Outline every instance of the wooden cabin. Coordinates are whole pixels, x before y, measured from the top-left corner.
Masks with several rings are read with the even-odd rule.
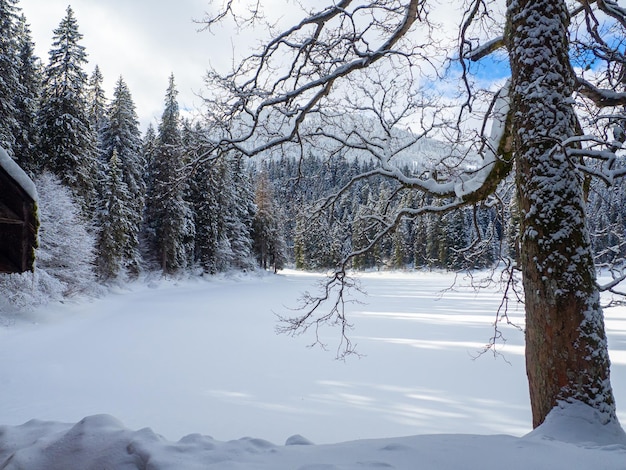
[[[0,273],[20,273],[34,270],[35,252],[37,245],[37,239],[38,219],[36,211],[36,193],[32,182],[15,162],[0,147]]]

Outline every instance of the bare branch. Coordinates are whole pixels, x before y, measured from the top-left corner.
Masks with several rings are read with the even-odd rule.
[[[313,328],[315,332],[315,340],[310,346],[319,346],[325,349],[327,344],[320,338],[320,329],[324,326],[339,326],[341,333],[341,340],[337,348],[337,358],[341,359],[356,353],[356,345],[351,342],[348,332],[353,326],[347,321],[346,304],[357,302],[353,297],[353,293],[364,294],[359,282],[354,278],[347,275],[345,270],[337,270],[329,280],[320,282],[320,295],[312,295],[306,291],[300,299],[301,303],[295,310],[302,313],[294,317],[288,317],[276,314],[280,322],[275,331],[280,334],[288,334],[294,336],[302,334]],[[317,315],[322,304],[331,308],[324,308],[325,314]]]

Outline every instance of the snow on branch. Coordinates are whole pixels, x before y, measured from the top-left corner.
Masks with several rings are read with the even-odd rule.
[[[581,77],[577,77],[578,85],[578,92],[582,95],[591,100],[599,107],[603,107],[626,106],[626,93],[622,93],[607,89],[598,88],[586,80]]]
[[[596,3],[601,11],[610,16],[619,22],[623,26],[621,27],[626,27],[626,9],[620,7],[616,1],[612,0],[596,0],[595,4]]]
[[[487,42],[472,50],[464,52],[464,58],[471,61],[475,62],[480,60],[498,50],[505,47],[504,37],[500,36],[500,37],[494,39]]]
[[[617,277],[610,282],[607,283],[599,286],[600,291],[606,291],[619,294],[621,295],[625,295],[624,293],[618,292],[615,291],[615,288],[626,279],[626,274]]]

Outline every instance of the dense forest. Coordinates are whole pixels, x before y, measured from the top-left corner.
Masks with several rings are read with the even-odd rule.
[[[136,277],[143,273],[216,273],[229,270],[280,269],[289,263],[299,269],[320,270],[332,268],[342,259],[353,252],[350,266],[355,269],[417,268],[462,269],[490,267],[502,259],[517,259],[517,204],[514,195],[444,213],[403,219],[386,236],[376,240],[379,219],[395,207],[416,207],[430,197],[417,191],[408,192],[381,177],[361,178],[373,168],[370,158],[355,153],[345,155],[322,151],[290,154],[268,155],[252,160],[233,152],[209,158],[203,147],[211,122],[183,120],[179,108],[174,74],[165,87],[163,112],[157,129],[151,126],[142,134],[132,96],[122,76],[118,80],[111,98],[103,92],[103,77],[96,64],[90,74],[79,24],[70,6],[56,29],[47,60],[36,58],[27,19],[21,15],[17,0],[0,0],[0,144],[37,183],[41,224],[35,277],[40,289],[51,297],[83,292],[95,286]],[[626,254],[625,240],[626,194],[623,187],[595,183],[586,189],[598,264],[608,266]],[[424,156],[416,155],[402,162],[402,172],[415,175]],[[6,290],[15,294],[20,276],[0,276]],[[425,139],[425,153],[448,152],[445,146]]]

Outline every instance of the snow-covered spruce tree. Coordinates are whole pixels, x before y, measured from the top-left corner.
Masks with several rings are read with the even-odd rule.
[[[86,98],[87,112],[89,123],[94,134],[96,146],[96,161],[98,166],[99,174],[103,179],[95,182],[98,197],[101,201],[103,197],[105,181],[108,170],[107,165],[112,154],[106,154],[103,148],[103,133],[107,125],[107,117],[106,113],[107,107],[107,100],[103,86],[104,78],[97,64],[88,80],[86,88]]]
[[[219,238],[216,258],[218,262],[218,270],[222,271],[233,268],[246,271],[255,267],[253,251],[252,226],[256,209],[254,202],[254,195],[252,183],[245,169],[240,154],[226,156],[223,164],[219,165],[219,178],[221,182],[220,203],[222,214],[222,226],[218,228]]]
[[[623,185],[607,186],[602,182],[592,185],[589,196],[589,209],[593,237],[592,242],[596,259],[596,264],[608,270],[620,271],[626,268],[626,189]]]
[[[79,43],[83,36],[78,30],[78,24],[72,9],[68,6],[66,13],[59,26],[54,32],[52,48],[49,53],[49,62],[44,72],[44,84],[40,109],[37,122],[41,133],[40,148],[43,168],[53,172],[69,187],[86,212],[92,213],[96,204],[96,182],[103,180],[98,171],[97,159],[96,136],[90,125],[86,97],[87,76],[82,67],[87,63],[85,48]]]
[[[188,185],[182,176],[183,160],[184,155],[177,92],[173,76],[171,74],[165,100],[165,108],[159,126],[154,158],[149,169],[151,180],[151,190],[147,198],[147,223],[153,235],[157,261],[164,274],[173,273],[189,266],[193,253],[193,243],[195,231],[191,206],[185,199]]]
[[[144,181],[146,185],[146,192],[149,192],[152,185],[151,170],[156,152],[157,142],[157,135],[153,125],[150,123],[142,140],[141,149],[141,159],[145,166],[144,177]]]
[[[151,212],[153,208],[149,201],[152,194],[154,185],[153,170],[157,144],[157,135],[153,125],[150,123],[142,140],[142,145],[141,152],[142,160],[145,164],[144,179],[146,187],[146,195],[144,203],[143,221],[140,230],[139,237],[140,241],[139,246],[141,258],[148,269],[158,269],[156,262],[156,238],[152,222],[153,218]]]
[[[144,179],[144,174],[146,166],[142,153],[142,143],[139,128],[139,123],[130,91],[121,76],[116,84],[111,102],[106,111],[101,132],[101,149],[105,160],[110,162],[116,153],[117,166],[126,189],[126,197],[122,201],[126,218],[124,225],[127,232],[123,249],[123,266],[130,274],[137,275],[139,271],[140,260],[139,247],[139,236],[143,220],[146,192],[146,185]]]
[[[105,281],[114,279],[124,275],[127,269],[127,251],[131,238],[135,233],[136,225],[133,221],[129,203],[131,196],[124,178],[117,151],[115,148],[107,166],[108,171],[102,203],[102,207],[98,212],[99,231],[97,264],[99,277]]]
[[[15,141],[14,134],[18,126],[14,99],[19,91],[19,63],[17,39],[18,35],[18,14],[17,0],[0,0],[0,146],[5,149],[10,156],[14,157],[13,145]]]
[[[19,88],[14,97],[14,103],[16,114],[16,127],[13,132],[14,140],[13,153],[16,160],[23,169],[32,175],[36,172],[39,159],[37,155],[39,133],[37,125],[37,118],[42,81],[39,58],[34,53],[34,44],[31,37],[31,33],[25,17],[21,15],[18,20],[17,40],[18,56],[19,60],[18,73]]]
[[[88,80],[86,98],[89,121],[93,129],[100,135],[107,123],[107,100],[103,86],[104,77],[103,76],[98,65],[97,64]]]
[[[464,3],[456,38],[442,37],[449,28],[437,27],[431,17],[443,7],[428,0],[341,0],[326,7],[303,12],[299,22],[274,36],[225,76],[214,73],[208,83],[218,88],[206,105],[215,122],[233,123],[214,144],[221,151],[229,147],[251,156],[280,146],[305,145],[315,139],[326,139],[331,148],[357,149],[369,153],[376,166],[355,180],[377,175],[397,181],[396,197],[409,190],[427,193],[444,202],[400,209],[379,215],[379,230],[370,247],[394,230],[402,218],[449,212],[468,205],[494,202],[514,167],[520,214],[520,268],[524,284],[526,317],[526,359],[534,426],[539,426],[554,407],[582,403],[591,409],[599,422],[619,427],[609,375],[609,358],[588,227],[583,185],[585,178],[600,177],[610,184],[626,174],[614,164],[623,143],[623,128],[613,124],[626,101],[620,77],[626,65],[619,38],[625,37],[626,11],[614,1],[509,0],[503,13],[496,2],[476,0]],[[403,173],[393,160],[411,150],[427,133],[449,138],[458,147],[414,173]],[[505,48],[511,75],[490,103],[471,73],[483,57]],[[314,311],[319,299],[312,299],[312,308],[298,318],[286,319],[286,330],[305,328],[327,322],[347,325],[345,310],[333,303],[328,313]],[[448,69],[463,90],[457,113],[450,113],[450,94],[438,101],[433,84],[442,78],[443,64],[456,60],[459,66]],[[335,287],[340,301],[345,291],[346,270],[352,256],[345,258],[319,298],[326,298]],[[370,115],[369,125],[344,125],[336,119],[337,113]],[[593,121],[580,121],[575,111],[576,102],[590,109],[608,108]],[[470,124],[479,115],[492,122],[490,135]],[[235,14],[228,1],[225,10],[207,19],[209,25]],[[573,71],[572,56],[581,60],[583,77]],[[406,125],[414,128],[410,136],[396,131]],[[485,31],[503,36],[486,39]],[[329,198],[329,207],[338,199]]]
[[[205,273],[215,274],[218,270],[219,262],[217,258],[220,238],[220,234],[223,230],[225,213],[222,207],[222,196],[224,189],[221,169],[226,163],[224,159],[209,159],[200,161],[196,165],[189,182],[189,202],[192,204],[195,228],[194,249],[194,263],[200,267]],[[191,161],[199,161],[204,152],[200,137],[204,131],[198,123],[193,130],[185,127],[185,140],[186,160]]]

